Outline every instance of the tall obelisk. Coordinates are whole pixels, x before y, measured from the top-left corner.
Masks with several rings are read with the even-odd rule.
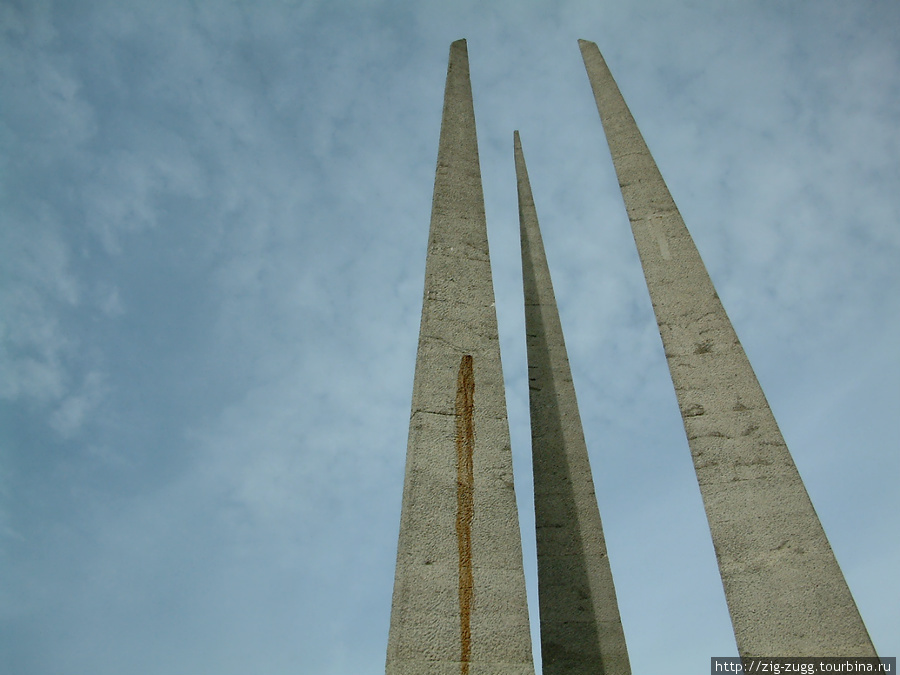
[[[413,393],[398,551],[386,668],[387,675],[476,675],[484,673],[530,675],[534,673],[507,417],[466,44],[464,39],[451,44],[441,129],[426,266],[424,298]]]
[[[699,482],[739,650],[741,656],[875,656],[874,647],[764,395],[691,238],[652,157],[595,43],[579,40],[580,47],[613,160],[657,320]]]
[[[519,135],[514,132],[514,148],[517,179],[524,290],[536,521],[542,665],[544,675],[631,675],[631,670],[592,477],[569,361]]]

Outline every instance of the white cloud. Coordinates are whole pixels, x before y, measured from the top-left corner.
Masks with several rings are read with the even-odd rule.
[[[5,371],[0,391],[4,398],[13,399],[22,396],[43,401],[52,401],[62,396],[69,384],[64,364],[74,345],[61,326],[58,314],[79,305],[81,292],[79,284],[70,271],[68,248],[57,232],[51,215],[45,210],[36,217],[15,221],[15,210],[4,218],[4,249],[8,257],[6,264],[10,281],[0,293],[0,361]]]
[[[72,438],[80,431],[89,415],[98,405],[105,394],[102,375],[98,372],[89,372],[77,393],[67,396],[59,405],[50,418],[50,424],[60,435],[66,438]]]

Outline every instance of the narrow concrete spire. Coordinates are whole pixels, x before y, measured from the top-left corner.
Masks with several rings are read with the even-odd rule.
[[[529,675],[534,674],[518,516],[513,484],[511,449],[499,346],[466,42],[461,40],[451,44],[441,129],[426,266],[424,297],[413,392],[398,551],[386,668],[387,675],[460,675],[490,673]]]
[[[542,662],[544,675],[630,675],[631,671],[596,496],[565,343],[518,131],[514,133],[524,288],[535,499]]]
[[[703,498],[740,655],[767,656],[875,656],[874,647],[764,395],[691,238],[652,157],[595,43],[579,40],[580,47],[613,160],[657,320]]]

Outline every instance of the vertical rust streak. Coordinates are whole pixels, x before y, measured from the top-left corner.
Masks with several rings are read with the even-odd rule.
[[[457,512],[456,527],[459,557],[459,593],[461,648],[460,658],[461,668],[461,675],[468,675],[471,652],[471,633],[470,624],[474,585],[473,581],[471,529],[474,513],[474,483],[473,460],[474,440],[473,403],[474,387],[473,359],[471,355],[464,355],[461,360],[458,378],[456,402],[457,494]]]

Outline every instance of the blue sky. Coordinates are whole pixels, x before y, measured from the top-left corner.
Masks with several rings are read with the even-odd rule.
[[[690,458],[640,267],[576,40],[598,43],[673,193],[774,410],[878,651],[888,657],[900,653],[900,524],[894,491],[900,470],[896,424],[900,407],[900,45],[895,41],[900,11],[893,2],[609,2],[177,2],[0,0],[0,652],[15,675],[375,674],[383,671],[430,208],[449,42],[468,40],[530,602],[537,609],[524,332],[512,131],[520,130],[562,318],[635,674],[694,675],[736,651]]]

